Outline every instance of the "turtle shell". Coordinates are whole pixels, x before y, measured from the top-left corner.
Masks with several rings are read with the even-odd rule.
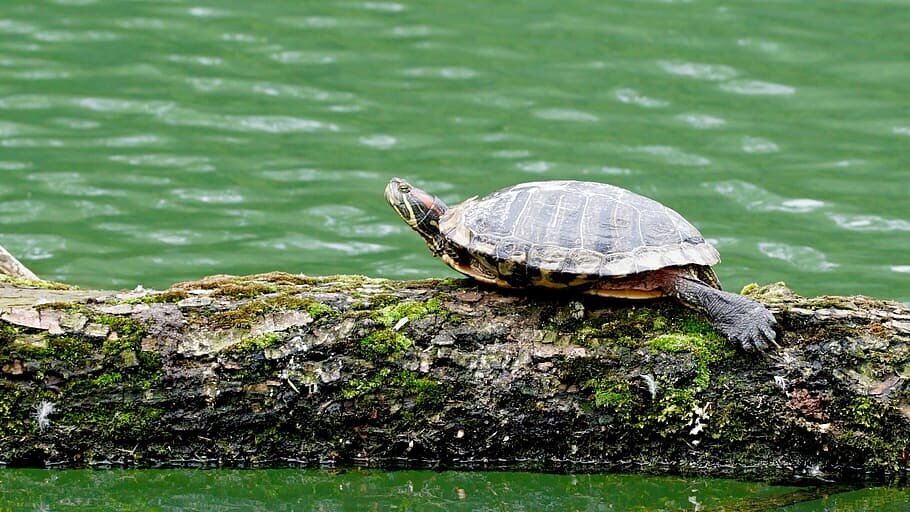
[[[720,261],[719,254],[690,223],[675,211],[655,201],[624,189],[606,184],[574,181],[546,181],[525,183],[505,188],[481,198],[472,198],[447,210],[440,219],[440,230],[450,243],[465,249],[472,257],[496,264],[497,268],[519,271],[539,270],[543,276],[552,273],[600,278],[616,277],[655,270],[670,266],[699,265],[711,266]]]

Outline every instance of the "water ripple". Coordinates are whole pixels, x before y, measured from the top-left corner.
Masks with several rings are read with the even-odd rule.
[[[615,97],[621,102],[627,104],[633,104],[647,108],[660,108],[668,106],[669,102],[663,100],[651,98],[642,95],[635,90],[630,88],[625,88],[615,91]]]
[[[310,254],[315,249],[323,250],[352,256],[382,252],[390,248],[386,245],[352,240],[335,242],[307,237],[296,234],[253,242],[249,245],[265,249],[285,251],[293,249],[303,250]]]
[[[51,124],[74,130],[86,130],[98,128],[101,124],[96,121],[85,119],[62,117],[59,117],[51,119]]]
[[[521,149],[511,149],[507,150],[500,150],[493,152],[491,156],[495,158],[506,159],[511,159],[526,158],[530,156],[531,152],[527,150]]]
[[[260,175],[267,179],[280,182],[310,182],[324,179],[323,173],[315,169],[305,168],[300,169],[284,170],[270,170],[261,172]]]
[[[184,108],[174,108],[165,110],[159,113],[159,118],[167,124],[205,127],[239,131],[246,131],[250,130],[271,133],[311,132],[323,130],[334,132],[339,131],[339,127],[335,124],[309,119],[305,119],[287,116],[242,116],[206,113]]]
[[[903,231],[910,231],[910,221],[899,219],[892,219],[886,218],[876,215],[852,215],[831,213],[827,216],[836,223],[839,227],[853,231],[876,232]]]
[[[229,11],[225,11],[206,7],[193,7],[188,10],[188,12],[191,16],[198,17],[224,17],[232,15]]]
[[[218,66],[225,62],[219,57],[215,57],[200,55],[180,55],[176,54],[174,55],[169,55],[167,58],[168,61],[182,64],[193,64],[207,67]]]
[[[477,77],[479,73],[473,69],[461,67],[421,67],[419,68],[410,68],[403,71],[405,75],[413,77],[428,78],[439,78],[451,80],[465,80]]]
[[[685,152],[677,148],[669,146],[642,146],[633,149],[634,151],[660,157],[668,163],[685,166],[708,166],[711,162],[708,158],[695,154]]]
[[[244,43],[254,43],[259,41],[258,37],[253,35],[242,33],[233,32],[231,33],[223,33],[220,38],[225,41],[239,42]]]
[[[51,138],[17,138],[15,139],[8,139],[0,140],[0,146],[16,148],[59,148],[65,145],[61,139]]]
[[[281,51],[270,54],[268,58],[283,64],[302,64],[306,65],[315,64],[331,64],[337,62],[337,57],[323,52],[310,52],[293,50],[291,51]]]
[[[792,213],[807,213],[826,206],[823,201],[806,198],[787,198],[774,194],[751,183],[735,180],[706,184],[722,195],[732,199],[750,211],[776,211]]]
[[[115,98],[83,97],[85,98],[54,98],[54,103],[59,104],[64,104],[68,103],[91,111],[125,113],[136,113],[159,114],[174,108],[175,103],[166,101],[140,101]]]
[[[16,20],[8,19],[0,19],[0,33],[13,34],[26,34],[33,33],[39,29],[34,25]]]
[[[378,134],[379,135],[363,136],[358,139],[360,143],[373,148],[380,149],[388,149],[396,145],[398,141],[394,136]]]
[[[0,224],[18,225],[21,223],[33,222],[40,218],[43,218],[48,205],[44,201],[28,200],[12,200],[6,199],[0,202]],[[8,243],[9,234],[4,235],[3,243],[9,251],[13,250]]]
[[[532,112],[534,116],[542,119],[556,121],[583,122],[595,122],[599,120],[597,116],[586,112],[568,109],[544,109]]]
[[[634,173],[632,169],[607,166],[601,166],[603,167],[587,168],[582,168],[579,172],[580,174],[585,176],[598,175],[615,176],[626,175],[630,175]],[[599,178],[594,181],[599,181]]]
[[[533,161],[529,162],[521,162],[515,165],[521,171],[532,173],[543,173],[547,171],[551,168],[551,164],[545,161]]]
[[[824,253],[812,247],[806,246],[798,246],[774,242],[763,242],[758,244],[759,251],[766,256],[771,258],[785,261],[801,271],[808,272],[826,272],[838,267],[840,265],[828,261]]]
[[[353,94],[341,91],[331,91],[307,86],[287,84],[278,82],[233,80],[217,77],[193,77],[186,80],[194,89],[204,92],[225,92],[243,94],[254,94],[275,97],[287,97],[304,100],[320,102],[341,101],[349,101],[355,98]]]
[[[101,31],[38,31],[33,33],[33,37],[38,40],[44,42],[56,42],[71,43],[88,42],[111,41],[117,40],[121,38],[119,34],[111,32]]]
[[[209,204],[234,204],[244,202],[244,196],[235,190],[230,190],[184,189],[173,189],[171,192],[178,197],[186,201],[199,202]]]
[[[387,12],[401,12],[407,9],[404,4],[393,2],[365,2],[359,5],[365,9],[369,10]]]
[[[279,20],[279,22],[299,28],[337,28],[340,24],[339,19],[334,17],[322,16],[310,16],[302,19],[296,18],[290,18],[282,20]]]
[[[141,134],[137,135],[103,138],[90,141],[87,146],[95,145],[105,147],[119,148],[128,147],[138,147],[158,145],[163,145],[169,142],[169,140],[153,134]]]
[[[749,38],[743,38],[738,40],[737,41],[737,45],[741,47],[755,49],[764,53],[772,54],[778,52],[781,48],[780,44],[772,41],[761,40]]]
[[[27,169],[32,167],[32,164],[28,162],[10,161],[0,161],[0,170],[12,171],[21,170]]]
[[[52,108],[54,106],[51,97],[40,95],[14,95],[0,98],[0,109],[15,110],[43,110]]]
[[[239,128],[275,133],[306,132],[310,132],[319,130],[338,131],[339,129],[337,125],[309,119],[304,119],[286,116],[225,116],[224,118],[229,124],[236,123]]]
[[[795,94],[796,89],[790,86],[769,82],[750,80],[735,80],[720,85],[721,90],[728,92],[745,95],[760,95],[783,96]]]
[[[779,151],[778,145],[772,141],[763,138],[747,136],[742,139],[742,150],[746,153],[757,153],[761,154],[768,153],[773,153]]]
[[[209,157],[202,156],[163,154],[140,154],[136,155],[112,155],[108,157],[109,160],[134,166],[168,168],[178,168],[185,171],[205,171],[214,170]]]
[[[169,26],[167,21],[157,18],[134,17],[130,18],[123,18],[114,21],[115,26],[129,30],[163,30],[168,29]]]
[[[416,25],[412,26],[400,26],[394,27],[391,31],[391,35],[395,37],[406,38],[425,37],[441,33],[442,32],[433,27],[425,25]]]
[[[704,64],[680,61],[659,61],[658,64],[663,70],[671,74],[681,76],[713,81],[728,80],[737,75],[736,70],[730,66],[714,64]]]
[[[29,134],[37,131],[33,128],[23,124],[4,121],[0,121],[0,136],[5,138]]]
[[[74,172],[49,172],[45,171],[31,174],[26,178],[30,181],[43,183],[44,188],[49,191],[65,195],[73,196],[98,197],[104,196],[121,197],[127,195],[125,191],[108,189],[90,185],[82,174]]]
[[[727,122],[721,118],[703,114],[682,114],[675,117],[679,120],[695,128],[702,129],[710,129],[719,127],[724,125]]]
[[[30,235],[5,234],[3,242],[7,249],[26,262],[53,258],[56,252],[65,252],[68,244],[67,239],[61,236],[53,235],[28,234]]]

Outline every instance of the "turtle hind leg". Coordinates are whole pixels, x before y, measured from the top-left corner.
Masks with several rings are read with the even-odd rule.
[[[745,350],[763,352],[772,344],[777,345],[775,341],[776,335],[775,329],[776,321],[772,313],[762,304],[737,294],[719,290],[688,274],[678,273],[675,279],[667,283],[666,293],[686,304],[705,313],[713,327],[730,340],[740,343]]]

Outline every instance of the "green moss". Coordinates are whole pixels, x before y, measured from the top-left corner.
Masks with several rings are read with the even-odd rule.
[[[275,333],[273,332],[254,337],[248,338],[231,348],[231,351],[238,352],[248,352],[261,351],[284,340],[285,336],[279,333]]]
[[[59,423],[91,430],[104,439],[128,439],[133,440],[146,434],[154,422],[162,416],[164,411],[160,408],[148,406],[131,402],[127,402],[117,405],[109,405],[97,408],[87,412],[69,412],[62,417]]]
[[[78,290],[79,288],[75,286],[57,282],[42,280],[32,280],[4,275],[0,275],[0,283],[8,284],[14,286],[22,288],[57,290]]]
[[[853,426],[864,427],[864,428],[873,429],[877,428],[886,416],[886,412],[880,404],[868,397],[862,396],[855,396],[847,400],[840,400],[835,405],[841,413],[845,420]]]
[[[141,367],[148,372],[159,372],[163,365],[161,354],[157,352],[145,351],[140,351],[136,354]]]
[[[418,406],[423,407],[435,407],[441,405],[448,393],[448,389],[442,382],[429,378],[420,376],[416,373],[408,370],[403,370],[394,376],[391,383],[402,395],[414,397]]]
[[[30,419],[30,408],[26,403],[28,393],[20,387],[10,383],[4,382],[0,382],[0,431],[5,436],[19,436],[28,432]]]
[[[258,297],[265,294],[274,293],[278,292],[279,288],[273,284],[267,284],[256,282],[250,282],[238,281],[236,282],[224,283],[212,292],[212,296],[228,297],[235,299]]]
[[[18,329],[12,325],[3,323],[4,324],[0,324],[0,346],[11,343],[15,340],[18,335]]]
[[[654,352],[690,352],[696,360],[696,373],[695,384],[701,389],[706,389],[710,383],[710,366],[714,363],[731,357],[735,354],[728,346],[727,342],[713,331],[708,325],[708,332],[701,323],[694,322],[684,327],[688,332],[662,334],[652,339],[648,347]]]
[[[306,306],[306,309],[309,315],[315,320],[328,315],[332,315],[336,313],[335,309],[328,305],[315,301],[310,301],[309,305]]]
[[[346,399],[350,399],[359,398],[371,393],[375,390],[381,387],[388,377],[391,372],[390,368],[383,368],[378,372],[364,379],[351,379],[344,388],[341,393],[342,397]]]
[[[378,309],[394,305],[400,301],[400,297],[390,294],[381,293],[368,296],[365,306],[371,309]]]
[[[695,387],[677,388],[670,386],[664,386],[658,398],[654,412],[649,414],[649,421],[653,422],[655,430],[664,436],[676,435],[681,431],[687,428],[691,420],[696,404],[696,391]]]
[[[595,408],[604,408],[616,414],[624,421],[629,421],[632,417],[635,408],[634,399],[628,381],[619,379],[609,378],[597,378],[586,381],[582,387],[593,392],[594,404]]]
[[[227,328],[250,328],[256,320],[272,312],[294,310],[307,311],[314,320],[326,316],[333,315],[337,312],[330,306],[311,299],[305,299],[284,295],[267,299],[250,301],[239,306],[232,310],[216,313],[212,318],[212,323],[217,326]]]
[[[363,379],[351,379],[341,393],[343,398],[348,399],[364,398],[379,392],[389,397],[396,398],[413,398],[416,406],[424,408],[434,408],[439,406],[444,402],[448,392],[448,386],[434,379],[420,376],[416,373],[406,370],[394,373],[388,368],[382,368],[377,372]]]
[[[413,345],[413,341],[409,338],[401,333],[390,329],[383,329],[372,333],[361,340],[360,345],[361,352],[368,357],[376,357],[387,356],[390,358],[395,358]]]
[[[116,333],[116,336],[110,336],[102,343],[102,351],[107,355],[114,355],[119,354],[126,350],[139,350],[142,338],[147,334],[146,328],[138,322],[129,317],[112,315],[97,315],[90,318],[90,321],[106,325],[110,327],[112,333]]]
[[[85,312],[92,313],[84,304],[75,304],[71,302],[51,301],[53,302],[47,302],[35,305],[34,308],[39,311],[48,310],[54,310],[72,312]]]
[[[122,374],[118,372],[112,372],[101,375],[91,380],[91,384],[96,387],[105,387],[121,382],[123,378]]]
[[[128,304],[141,303],[145,303],[149,304],[156,303],[176,303],[189,297],[189,294],[183,290],[168,290],[163,292],[150,294],[138,298],[125,301],[123,302]]]
[[[65,364],[72,367],[83,366],[86,360],[91,359],[96,352],[97,345],[91,341],[82,338],[71,336],[49,336],[47,342],[47,346],[45,349],[36,351],[36,355],[43,357],[50,357],[59,360]]]
[[[445,312],[440,305],[438,299],[434,298],[424,302],[403,302],[395,304],[391,304],[383,307],[374,312],[372,318],[387,327],[392,327],[400,320],[405,317],[412,321],[419,319],[431,314],[440,314]]]
[[[880,472],[884,467],[894,472],[900,471],[899,464],[910,442],[910,434],[905,427],[905,418],[895,409],[866,396],[843,396],[835,399],[829,408],[832,420],[839,426],[835,431],[835,440],[837,444],[849,447],[848,451],[862,454],[857,463],[865,466],[868,470]]]

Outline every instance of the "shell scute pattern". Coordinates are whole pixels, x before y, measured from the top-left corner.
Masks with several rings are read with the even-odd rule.
[[[719,256],[694,227],[679,214],[655,201],[614,186],[570,181],[524,183],[501,190],[482,198],[469,200],[448,210],[441,219],[440,230],[450,241],[489,261],[500,269],[500,275],[509,275],[506,271],[534,274],[538,271],[568,275],[588,274],[591,279],[626,275],[679,265],[713,265],[719,262]]]

